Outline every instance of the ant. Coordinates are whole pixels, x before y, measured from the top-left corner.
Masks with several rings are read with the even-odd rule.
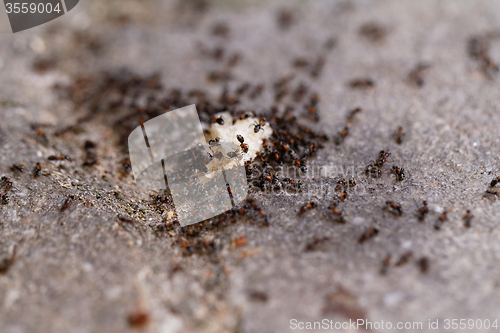
[[[248,153],[248,149],[249,149],[247,144],[243,143],[242,142],[240,146],[241,148],[244,153]]]
[[[26,170],[26,165],[25,167],[24,163],[20,163],[16,164],[13,164],[11,168],[13,170],[18,171],[22,173]]]
[[[132,172],[132,168],[130,159],[129,158],[125,158],[122,163],[122,165],[124,168],[126,173],[130,173]]]
[[[383,150],[379,152],[379,155],[375,163],[376,166],[380,168],[380,167],[384,166],[383,165],[387,160],[390,156],[391,155],[390,151],[385,151]]]
[[[298,159],[296,159],[298,158],[294,159],[294,163],[296,167],[297,167],[303,172],[305,172],[307,169],[306,165]]]
[[[436,230],[440,230],[443,224],[447,219],[447,213],[445,210],[440,216],[438,220],[434,226],[434,227]]]
[[[347,197],[347,193],[344,189],[343,193],[339,196],[339,198],[341,201],[345,201],[346,200],[348,196]]]
[[[75,198],[75,196],[73,195],[68,196],[66,199],[65,199],[63,204],[61,208],[61,212],[62,211],[66,210],[73,201]]]
[[[209,140],[209,146],[214,146],[219,144],[220,140],[217,136],[214,140]]]
[[[59,161],[64,160],[66,160],[70,162],[73,160],[68,156],[63,156],[61,155],[59,156],[52,155],[48,157],[48,160],[54,161],[55,160]]]
[[[213,116],[212,119],[213,122],[215,123],[215,122],[220,125],[224,125],[224,120],[221,116],[217,118],[218,117]]]
[[[365,173],[373,178],[379,178],[383,175],[382,174],[381,170],[377,169],[373,163],[370,163],[365,169]]]
[[[375,84],[373,80],[369,78],[356,78],[358,79],[354,79],[349,82],[349,86],[352,88],[359,88],[357,89],[369,88],[374,87]]]
[[[491,187],[493,187],[497,185],[500,181],[500,177],[497,177],[491,181],[490,186]]]
[[[256,123],[253,125],[250,126],[254,126],[254,133],[258,133],[261,129],[263,130],[265,120],[264,119],[260,119],[258,123]]]
[[[350,124],[353,122],[354,118],[355,117],[357,113],[361,112],[363,110],[359,107],[354,108],[356,109],[351,110],[348,114],[347,119],[347,123]]]
[[[360,28],[358,32],[361,36],[372,42],[379,42],[385,38],[385,37],[388,33],[388,29],[385,27],[377,23],[373,22],[370,22],[363,24]]]
[[[419,212],[418,217],[419,221],[423,221],[424,220],[426,215],[429,213],[429,209],[427,203],[428,202],[424,200],[423,202],[423,206],[419,209]]]
[[[9,203],[9,197],[6,195],[4,194],[3,196],[0,192],[0,200],[1,204],[4,204],[5,205]]]
[[[330,209],[333,213],[337,222],[342,224],[345,223],[345,220],[341,211],[334,207]]]
[[[362,234],[358,240],[358,243],[363,243],[372,238],[376,236],[379,232],[380,231],[376,228],[372,227],[370,228],[369,228]]]
[[[388,271],[390,267],[391,263],[391,256],[389,253],[385,258],[382,263],[382,267],[380,273],[383,275],[385,275]]]
[[[301,215],[305,213],[307,211],[312,209],[316,207],[318,205],[315,202],[311,202],[305,205],[300,208],[299,215]]]
[[[408,78],[411,82],[420,87],[424,85],[424,80],[422,76],[423,71],[430,67],[428,64],[422,63],[420,63],[409,73]]]
[[[228,152],[227,155],[230,158],[235,158],[241,156],[238,153],[238,151],[230,151],[232,152]]]
[[[426,257],[421,257],[417,262],[418,265],[420,269],[421,273],[425,274],[426,273],[428,272],[430,264],[429,261],[430,260]]]
[[[395,264],[396,267],[402,266],[408,263],[412,257],[413,255],[414,254],[410,251],[406,251]]]
[[[4,175],[1,179],[1,180],[4,184],[6,191],[7,191],[11,189],[13,184],[11,180],[5,176]]]
[[[463,218],[464,222],[464,226],[467,228],[470,228],[473,216],[471,214],[470,210],[467,210],[466,213]]]
[[[398,127],[398,129],[395,136],[396,136],[396,143],[398,144],[402,144],[405,137],[405,132],[404,134],[403,129],[402,127]]]
[[[235,195],[234,194],[230,186],[228,185],[230,184],[226,184],[226,187],[231,198]]]
[[[342,143],[349,133],[349,128],[347,125],[342,131],[342,132],[338,134],[338,135],[335,139],[335,143],[336,145],[340,145]]]
[[[241,144],[244,143],[244,137],[240,135],[237,135],[236,137],[237,139]]]
[[[398,166],[394,165],[392,168],[393,173],[396,175],[396,179],[397,181],[401,181],[404,180],[405,176],[405,173],[403,168],[399,168]]]
[[[36,165],[34,169],[34,176],[37,177],[41,175],[42,169],[41,165],[40,163],[36,163]]]
[[[397,216],[401,216],[403,212],[402,209],[401,205],[395,203],[391,201],[386,201],[386,209],[393,214]]]

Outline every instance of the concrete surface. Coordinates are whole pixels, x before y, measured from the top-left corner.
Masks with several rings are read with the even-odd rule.
[[[13,181],[9,203],[0,206],[0,255],[5,271],[0,277],[0,332],[121,332],[139,330],[153,332],[289,332],[291,319],[302,321],[365,319],[377,321],[405,322],[452,319],[498,319],[500,311],[500,204],[494,195],[484,196],[492,179],[499,175],[499,78],[488,78],[466,52],[469,37],[500,32],[500,3],[495,1],[223,1],[205,2],[115,1],[96,0],[83,3],[59,20],[20,34],[0,34],[0,173]],[[198,54],[196,42],[240,52],[243,58],[232,72],[236,82],[264,83],[267,87],[284,75],[295,73],[320,95],[320,122],[300,121],[333,137],[343,128],[348,110],[360,105],[362,109],[343,144],[337,146],[330,139],[310,165],[363,169],[383,149],[392,153],[380,179],[366,178],[362,172],[355,176],[357,184],[342,207],[347,223],[335,224],[321,212],[334,200],[334,179],[320,178],[305,180],[307,192],[251,193],[269,219],[269,226],[263,228],[255,211],[216,228],[206,224],[193,238],[214,243],[215,251],[183,255],[182,241],[189,236],[179,227],[160,228],[168,217],[152,205],[152,192],[138,190],[130,176],[120,176],[121,162],[126,155],[108,116],[81,124],[81,131],[58,137],[53,133],[88,113],[57,93],[53,85],[69,85],[77,75],[95,76],[101,71],[126,67],[142,75],[158,71],[165,87],[202,88],[218,96],[222,85],[207,83],[206,74],[221,64]],[[316,80],[290,66],[297,56],[315,59],[331,36],[338,40],[334,48],[325,54],[325,68]],[[373,21],[387,30],[387,35],[377,42],[359,35],[360,26]],[[426,83],[420,89],[407,81],[408,73],[421,61],[432,66],[422,74]],[[243,109],[264,110],[273,104],[272,90],[266,89],[262,97],[242,104]],[[97,142],[98,166],[82,167],[85,156],[83,145],[86,140]],[[288,30],[277,27],[276,14],[285,7],[295,16]],[[346,83],[357,77],[372,77],[376,86],[368,89],[351,89]],[[223,20],[230,28],[230,37],[220,38],[210,35],[212,25]],[[402,204],[403,216],[395,216],[383,208],[387,199]],[[393,163],[405,168],[407,178],[400,183],[388,172]],[[41,59],[55,62],[44,74],[34,70],[33,63]],[[500,41],[492,38],[490,57],[500,63]],[[358,240],[368,227],[377,227],[379,234],[361,244]],[[430,212],[421,224],[416,217],[423,200],[428,202]],[[403,144],[397,145],[392,135],[400,125],[407,133]],[[318,207],[298,216],[299,208],[313,199]],[[50,162],[48,155],[69,155],[73,161]],[[448,216],[440,231],[433,226],[445,210]],[[390,253],[392,260],[386,274],[381,274],[382,262]],[[471,228],[465,228],[463,218],[467,209],[473,216]],[[23,173],[11,169],[11,165],[23,162],[29,169]],[[413,254],[405,265],[394,265],[409,250]],[[34,178],[32,171],[38,161],[42,166],[42,175]],[[244,236],[248,242],[237,248],[233,239]],[[428,271],[418,266],[420,258],[428,258]],[[327,183],[326,192],[313,190],[318,183]],[[69,195],[76,198],[61,210]],[[127,214],[131,220],[116,218]]]

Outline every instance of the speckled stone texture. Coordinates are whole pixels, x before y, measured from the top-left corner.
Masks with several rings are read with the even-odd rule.
[[[484,195],[499,172],[499,78],[482,73],[480,62],[468,56],[467,45],[472,36],[490,36],[489,57],[500,63],[500,2],[496,1],[235,1],[113,1],[95,0],[80,4],[68,14],[43,26],[19,34],[0,33],[0,172],[13,182],[12,189],[0,188],[10,199],[0,207],[0,332],[124,332],[139,329],[149,332],[289,332],[291,318],[303,321],[365,319],[398,322],[453,319],[500,319],[500,203],[495,195]],[[181,227],[160,228],[170,216],[152,204],[153,193],[136,188],[130,175],[123,175],[122,161],[128,154],[116,143],[122,134],[109,124],[124,115],[121,111],[82,123],[78,131],[56,137],[55,132],[66,125],[74,125],[87,111],[77,107],[53,87],[70,84],[77,75],[95,76],[101,71],[125,67],[142,75],[158,71],[165,88],[203,89],[217,97],[224,85],[207,82],[207,74],[222,65],[199,54],[197,42],[241,53],[241,60],[232,70],[233,82],[263,83],[266,87],[261,97],[244,102],[241,107],[260,112],[273,104],[273,81],[292,73],[320,95],[320,123],[299,117],[301,123],[331,136],[309,164],[356,170],[356,185],[340,205],[346,224],[335,223],[324,211],[337,195],[334,178],[320,176],[303,180],[309,190],[304,193],[287,192],[250,194],[268,217],[269,226],[262,226],[259,214],[235,215],[230,222],[218,227],[207,225],[189,236]],[[323,54],[325,64],[317,80],[291,65],[298,56],[313,60]],[[392,151],[379,179],[365,177],[363,169],[382,150]],[[336,146],[332,139],[345,127],[347,112],[357,106],[362,108],[343,143]],[[186,255],[183,240],[213,244],[213,250]],[[408,74],[420,62],[431,66],[421,73],[425,84],[420,88],[408,80]],[[97,166],[84,166],[86,140],[96,142]],[[230,29],[226,39],[210,34],[216,22],[225,22]],[[355,78],[372,78],[374,87],[354,89],[347,84]],[[406,170],[406,180],[398,183],[389,170],[395,164]],[[376,31],[361,36],[359,28],[369,23],[382,29],[380,39]],[[402,205],[401,217],[385,209],[387,200]],[[393,136],[399,125],[406,131],[404,142],[398,146]],[[378,234],[360,244],[359,238],[368,228],[377,228]],[[422,223],[417,218],[424,199],[430,209]],[[72,161],[47,161],[48,156],[70,155]],[[465,227],[463,217],[469,209],[473,216],[470,229]],[[312,200],[318,206],[299,215],[300,208]],[[331,51],[323,52],[324,44],[330,38],[337,40]],[[439,231],[434,226],[444,211],[447,217]],[[28,170],[21,173],[10,166],[24,162]],[[38,178],[32,173],[37,162],[43,168]],[[390,264],[384,269],[383,261],[390,255]],[[322,191],[313,189],[319,184],[326,184]]]

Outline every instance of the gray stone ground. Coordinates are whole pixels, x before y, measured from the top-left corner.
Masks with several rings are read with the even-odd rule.
[[[81,4],[69,14],[45,26],[18,34],[0,33],[0,172],[14,181],[9,204],[0,206],[0,259],[15,260],[0,277],[0,332],[120,332],[137,330],[126,321],[130,314],[144,312],[151,318],[141,329],[148,332],[289,332],[292,317],[301,321],[367,319],[374,321],[420,321],[452,319],[499,319],[500,307],[500,202],[483,194],[499,171],[499,81],[488,79],[466,53],[469,36],[500,31],[500,3],[495,1],[291,1],[283,2],[215,0],[205,11],[196,9],[196,0],[184,4],[155,1],[91,1]],[[92,122],[83,125],[83,132],[75,136],[40,140],[29,125],[38,122],[47,125],[46,131],[74,122],[81,111],[54,93],[53,84],[70,82],[75,75],[124,66],[141,73],[160,72],[165,86],[196,87],[219,92],[220,86],[206,83],[206,73],[217,64],[196,54],[195,41],[218,42],[208,32],[213,23],[222,20],[231,27],[231,37],[223,43],[227,49],[240,51],[244,57],[234,72],[238,79],[269,84],[291,71],[290,63],[298,56],[314,57],[326,39],[336,36],[338,44],[326,57],[325,68],[319,79],[307,81],[321,96],[321,123],[311,126],[333,135],[342,129],[347,110],[360,105],[363,109],[344,144],[337,147],[329,140],[314,161],[322,166],[364,167],[382,149],[391,149],[392,155],[381,179],[360,178],[343,207],[347,223],[341,226],[324,217],[319,207],[298,217],[299,208],[311,199],[304,193],[252,194],[269,217],[270,227],[261,227],[251,221],[257,216],[241,217],[225,228],[206,228],[200,237],[217,243],[216,254],[183,256],[179,228],[159,233],[153,232],[163,218],[148,205],[152,193],[138,189],[130,178],[119,178],[120,160],[126,156],[115,144],[116,134],[106,123]],[[357,34],[361,24],[375,21],[389,30],[381,42],[370,42]],[[97,141],[100,164],[95,169],[82,168],[84,140]],[[424,73],[425,84],[421,89],[407,83],[408,72],[421,60],[433,66]],[[276,28],[276,12],[288,7],[297,18],[287,32]],[[81,31],[100,40],[103,47],[96,53],[75,42],[75,33]],[[32,69],[35,59],[57,56],[56,67],[42,75]],[[371,76],[376,87],[366,90],[351,90],[346,84],[351,78]],[[392,255],[392,265],[407,251],[414,253],[408,263],[399,267],[391,266],[385,275],[380,273],[384,257]],[[395,163],[407,169],[407,180],[398,183],[387,171]],[[399,218],[382,209],[387,199],[401,203],[404,213]],[[49,154],[69,154],[74,161],[52,166],[46,162]],[[324,208],[332,199],[333,191],[330,187],[327,193],[308,192]],[[376,226],[381,232],[361,245],[357,241],[366,228]],[[415,217],[423,199],[428,201],[430,212],[422,224]],[[391,135],[401,124],[407,133],[404,144],[397,145]],[[133,225],[116,219],[137,204]],[[449,218],[439,232],[432,227],[444,210]],[[490,56],[500,62],[500,41],[493,40]],[[232,238],[246,235],[248,243],[238,249],[231,245]],[[468,208],[474,216],[471,229],[465,228],[462,218]],[[270,104],[273,97],[268,93],[251,107],[262,108]],[[22,174],[11,170],[11,164],[24,162],[30,170]],[[30,172],[38,161],[43,164],[43,174],[35,179]],[[417,261],[424,256],[429,260],[428,273],[421,272]],[[67,195],[78,196],[65,211],[60,210]],[[324,240],[307,252],[307,245],[321,236]],[[311,187],[327,179],[318,178],[310,182]]]

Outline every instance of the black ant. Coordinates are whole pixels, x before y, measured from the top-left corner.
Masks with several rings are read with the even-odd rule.
[[[358,243],[363,243],[368,240],[376,236],[379,232],[380,231],[376,228],[372,227],[370,228],[369,228],[362,234],[358,240]]]
[[[258,123],[256,123],[253,125],[250,126],[254,126],[254,133],[258,133],[261,129],[263,129],[265,121],[264,119],[260,119]]]
[[[307,211],[312,209],[316,207],[318,205],[315,202],[311,202],[305,205],[300,208],[299,215],[301,215],[305,213]]]
[[[331,212],[332,212],[336,222],[341,224],[345,223],[345,220],[343,215],[341,211],[336,208],[338,207],[336,207],[338,203],[339,202],[335,201],[326,209],[331,210]]]
[[[402,266],[408,263],[413,256],[413,253],[410,251],[406,251],[395,264],[396,267]]]
[[[338,135],[335,139],[335,143],[336,145],[340,145],[342,143],[349,133],[349,128],[347,125],[342,131],[342,132],[338,134]]]
[[[357,78],[359,79],[354,79],[349,82],[349,86],[352,88],[359,88],[357,89],[369,88],[374,87],[375,84],[373,80],[369,78]]]
[[[390,267],[391,263],[391,256],[389,253],[385,258],[382,263],[382,267],[380,273],[383,275],[385,275],[388,271]]]
[[[57,161],[66,160],[70,162],[73,160],[68,156],[64,156],[60,155],[58,156],[52,155],[48,157],[48,160],[54,161],[57,160]]]
[[[467,210],[466,213],[463,218],[465,227],[470,229],[473,216],[471,214],[470,210]]]
[[[66,199],[65,199],[63,204],[61,208],[61,211],[63,211],[68,208],[71,203],[72,203],[75,198],[75,196],[73,195],[68,196]]]
[[[493,187],[497,185],[500,181],[500,177],[497,177],[491,181],[490,186],[491,187]]]
[[[230,158],[235,158],[241,156],[238,153],[238,151],[230,151],[232,152],[228,152],[227,155]]]
[[[25,164],[24,166],[24,163],[19,163],[17,164],[13,164],[11,168],[12,170],[22,172],[20,173],[24,173],[24,172],[26,169],[27,168]]]
[[[9,197],[7,195],[3,194],[3,196],[0,192],[0,200],[1,204],[4,204],[5,205],[9,203]]]
[[[365,169],[365,173],[373,178],[380,178],[382,175],[382,171],[377,168],[376,167],[372,161]]]
[[[385,37],[388,33],[388,29],[385,27],[377,23],[373,22],[370,22],[363,24],[360,28],[358,32],[361,36],[372,42],[379,42],[385,38]]]
[[[212,118],[213,123],[214,122],[215,124],[215,122],[220,125],[224,125],[224,119],[222,117],[218,117],[218,118],[214,116]]]
[[[244,143],[244,137],[240,135],[238,135],[236,136],[237,140],[241,143]]]
[[[424,200],[423,202],[423,206],[419,209],[419,212],[418,217],[419,221],[423,221],[424,220],[426,215],[429,213],[429,209],[427,203],[428,202]]]
[[[424,80],[422,76],[422,74],[426,69],[430,67],[428,64],[422,63],[420,63],[409,73],[408,78],[411,82],[420,87],[424,85]]]
[[[429,261],[430,260],[426,257],[421,257],[417,262],[418,265],[420,269],[421,273],[425,274],[426,273],[428,272],[430,264]]]
[[[379,155],[375,163],[376,166],[380,168],[380,167],[384,166],[383,165],[387,160],[390,156],[391,155],[390,151],[386,151],[388,152],[382,150],[382,151],[379,152]]]
[[[354,117],[355,117],[357,113],[361,112],[363,110],[359,107],[356,107],[348,113],[347,120],[347,124],[349,125],[354,121]]]
[[[1,179],[1,180],[4,184],[5,190],[8,191],[11,189],[13,184],[11,180],[5,176],[4,175]]]
[[[393,214],[397,216],[401,216],[403,212],[402,209],[401,205],[395,203],[391,201],[386,201],[386,209]]]
[[[440,230],[443,224],[447,219],[447,213],[445,210],[440,216],[438,220],[434,226],[434,227],[436,230]]]
[[[403,129],[402,127],[398,127],[398,129],[395,135],[396,137],[396,143],[398,144],[402,144],[405,137],[405,132],[404,134]]]
[[[398,166],[394,165],[392,168],[393,173],[396,175],[396,179],[397,181],[401,181],[404,180],[405,176],[405,172],[403,168],[399,168]]]
[[[294,159],[294,165],[297,167],[303,172],[307,171],[307,168],[305,164],[298,159],[296,159],[298,158]]]
[[[42,169],[41,165],[40,163],[36,163],[36,165],[34,169],[34,176],[37,177],[41,175]]]
[[[129,158],[125,158],[122,163],[122,165],[124,168],[126,173],[130,173],[132,172],[132,168],[130,159]]]
[[[210,146],[214,146],[219,144],[220,140],[217,136],[214,140],[209,140],[209,144]]]

